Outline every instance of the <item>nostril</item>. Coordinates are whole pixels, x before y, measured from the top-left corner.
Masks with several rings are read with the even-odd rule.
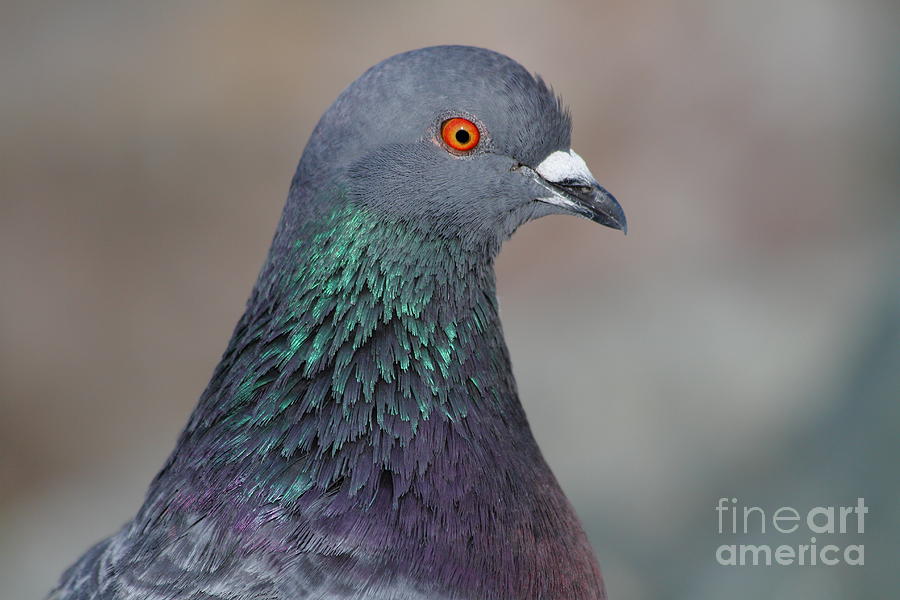
[[[565,179],[558,182],[553,182],[553,185],[563,188],[573,193],[588,194],[592,192],[592,186],[585,184],[585,182],[573,179]]]
[[[586,190],[590,189],[590,186],[585,184],[585,182],[577,179],[571,178],[567,178],[559,181],[553,182],[556,185],[563,187],[582,190]]]

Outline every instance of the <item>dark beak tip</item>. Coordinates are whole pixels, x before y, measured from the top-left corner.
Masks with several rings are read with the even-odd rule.
[[[589,208],[593,214],[594,220],[599,223],[615,229],[621,230],[627,236],[628,228],[627,219],[621,206],[614,196],[597,184],[595,193]]]

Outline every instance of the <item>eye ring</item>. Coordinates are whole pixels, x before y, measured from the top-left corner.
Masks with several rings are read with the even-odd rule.
[[[459,117],[454,117],[443,122],[441,126],[441,136],[444,143],[450,150],[457,152],[466,153],[471,151],[477,147],[481,136],[478,127],[471,121],[467,119]]]

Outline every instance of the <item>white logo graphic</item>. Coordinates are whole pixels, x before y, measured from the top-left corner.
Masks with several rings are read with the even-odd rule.
[[[810,533],[809,544],[722,544],[715,550],[716,559],[719,564],[729,566],[755,566],[790,565],[811,566],[820,565],[833,566],[841,563],[856,566],[864,564],[864,544],[841,545],[832,543],[824,544],[818,541],[816,535],[863,534],[865,529],[865,516],[869,510],[863,498],[858,498],[855,506],[817,506],[803,512],[789,506],[783,506],[767,513],[763,508],[756,506],[739,506],[737,498],[719,498],[715,510],[718,514],[718,535],[751,534],[755,536],[786,534],[792,534],[804,528]]]

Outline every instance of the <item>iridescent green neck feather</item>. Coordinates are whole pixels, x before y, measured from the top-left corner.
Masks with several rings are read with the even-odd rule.
[[[444,438],[454,437],[508,434],[512,443],[520,435],[531,441],[516,395],[497,314],[491,254],[475,255],[454,240],[427,233],[408,223],[374,218],[361,208],[345,207],[305,227],[283,251],[273,250],[227,351],[184,434],[167,472],[189,474],[188,479],[203,489],[241,489],[246,498],[289,503],[313,488],[327,489],[343,485],[352,497],[367,489],[372,495],[389,476],[395,500],[437,463],[448,459],[438,455],[457,444]],[[204,472],[197,471],[197,457],[203,457]],[[484,452],[494,443],[485,439]],[[457,466],[473,457],[461,457]]]

